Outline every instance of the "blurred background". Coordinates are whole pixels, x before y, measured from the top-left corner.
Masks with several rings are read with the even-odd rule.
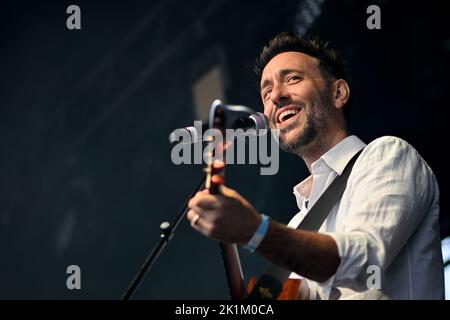
[[[239,0],[78,1],[1,1],[0,13],[0,299],[119,299],[149,252],[159,239],[161,221],[172,221],[203,174],[201,165],[175,165],[171,162],[169,136],[174,129],[192,124],[193,120],[204,120],[213,99],[220,98],[231,104],[243,104],[261,112],[257,80],[252,71],[254,59],[265,42],[280,31],[294,30],[302,34],[319,36],[343,52],[351,66],[353,111],[350,121],[350,129],[367,143],[382,135],[396,135],[410,142],[430,165],[437,176],[441,193],[441,239],[450,236],[449,173],[447,114],[450,98],[450,30],[444,1],[288,0],[243,1]],[[134,297],[141,299],[227,299],[227,290],[218,244],[199,235],[183,220],[169,245],[145,278]],[[291,188],[308,175],[302,159],[281,153],[279,173],[272,176],[261,176],[257,165],[227,166],[227,182],[250,200],[258,210],[286,223],[298,211]],[[245,278],[259,274],[267,265],[263,259],[240,251]],[[381,7],[381,30],[368,30],[366,8],[373,3]],[[68,30],[66,9],[73,3],[81,8],[81,30]],[[66,269],[70,264],[81,267],[81,290],[68,290]],[[447,251],[446,260],[450,260],[450,241],[446,240]]]

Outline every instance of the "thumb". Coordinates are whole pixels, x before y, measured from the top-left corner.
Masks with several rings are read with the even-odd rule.
[[[221,188],[221,193],[225,196],[231,197],[235,197],[237,193],[235,190],[224,185],[222,185]]]

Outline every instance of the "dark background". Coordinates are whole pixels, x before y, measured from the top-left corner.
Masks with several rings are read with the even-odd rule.
[[[256,80],[252,73],[253,61],[263,44],[279,31],[305,29],[305,12],[314,13],[306,33],[326,39],[344,53],[352,68],[352,93],[354,104],[350,125],[352,131],[367,143],[381,135],[396,135],[410,142],[428,162],[437,176],[441,192],[441,238],[450,235],[447,111],[449,105],[450,35],[445,1],[314,1],[170,0],[163,1],[1,1],[0,13],[0,297],[4,299],[119,299],[159,236],[159,223],[173,220],[202,174],[202,166],[172,165],[168,137],[173,129],[190,124],[195,118],[192,87],[197,78],[215,62],[223,66],[225,101],[261,109]],[[134,298],[144,299],[194,299],[227,298],[227,293],[218,245],[194,232],[184,219],[166,250],[145,279]],[[280,172],[273,176],[260,176],[258,166],[228,166],[227,183],[242,193],[260,210],[285,223],[297,210],[291,188],[308,174],[301,159],[282,153]],[[66,289],[66,268],[74,263],[82,269],[82,290]],[[71,3],[80,6],[82,30],[69,31],[66,27],[66,9]],[[266,264],[262,259],[241,251],[246,278],[261,271]],[[381,30],[368,30],[366,9],[371,3],[381,6]]]

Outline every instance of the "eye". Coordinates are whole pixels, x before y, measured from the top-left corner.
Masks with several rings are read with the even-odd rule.
[[[301,77],[296,75],[291,75],[293,76],[288,77],[287,81],[288,83],[297,82],[303,79]]]
[[[263,94],[263,98],[264,100],[268,100],[272,91],[272,89],[268,89],[264,91]]]

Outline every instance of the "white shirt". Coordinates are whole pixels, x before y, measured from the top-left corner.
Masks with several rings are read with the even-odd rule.
[[[342,197],[335,205],[319,231],[330,235],[336,242],[340,258],[340,264],[335,275],[323,283],[319,283],[306,279],[310,299],[351,299],[363,292],[371,292],[370,287],[379,288],[381,293],[392,299],[444,299],[443,265],[439,229],[439,189],[433,172],[414,148],[402,139],[394,137],[383,137],[375,140],[366,146],[357,136],[349,136],[331,149],[311,165],[312,175],[294,187],[294,192],[300,212],[290,221],[289,227],[296,228],[300,222],[337,175],[340,175],[348,162],[358,151],[365,147],[355,164],[347,182],[347,186]],[[293,273],[291,277],[298,276]]]

